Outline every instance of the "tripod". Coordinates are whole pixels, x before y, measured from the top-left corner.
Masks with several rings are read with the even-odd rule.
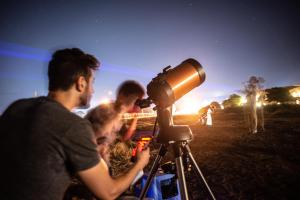
[[[157,142],[161,144],[160,147],[159,152],[155,159],[154,163],[151,168],[150,172],[145,185],[143,188],[139,198],[141,200],[144,198],[155,175],[160,165],[161,161],[166,154],[170,145],[172,147],[175,159],[176,172],[178,179],[179,186],[181,198],[183,200],[189,200],[185,177],[184,170],[183,159],[183,155],[187,155],[191,161],[193,166],[196,170],[198,177],[204,185],[211,199],[215,200],[215,198],[203,175],[194,158],[191,152],[189,147],[188,142],[192,140],[192,133],[189,126],[183,125],[173,125],[172,111],[172,107],[169,107],[165,109],[158,109],[157,115],[159,124],[160,130],[159,134],[157,138]]]

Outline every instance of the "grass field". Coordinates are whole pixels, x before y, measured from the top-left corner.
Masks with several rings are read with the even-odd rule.
[[[299,199],[300,183],[300,106],[293,105],[270,106],[265,108],[265,132],[260,132],[256,134],[249,134],[244,122],[242,109],[240,108],[221,110],[213,115],[213,127],[208,127],[195,124],[197,120],[197,116],[176,116],[174,119],[175,124],[189,124],[193,132],[193,139],[190,144],[192,153],[217,199]],[[198,178],[191,171],[187,175],[187,182],[191,199],[205,199],[208,197],[204,193]],[[153,127],[153,119],[141,120],[139,126],[139,130],[151,130]],[[173,153],[169,152],[166,156],[165,161],[173,159]],[[152,147],[152,157],[153,159],[158,150]]]

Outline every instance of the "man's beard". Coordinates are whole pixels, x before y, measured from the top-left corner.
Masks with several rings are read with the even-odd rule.
[[[86,90],[80,97],[79,102],[80,100],[78,108],[81,109],[86,109],[90,107],[90,104],[91,96],[88,91],[90,89],[86,88]]]

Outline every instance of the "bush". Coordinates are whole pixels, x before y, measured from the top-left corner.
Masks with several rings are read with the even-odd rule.
[[[268,105],[264,107],[265,112],[270,114],[273,115],[279,115],[284,116],[299,115],[300,117],[300,105],[294,104],[283,104],[279,105],[276,104],[272,105]]]

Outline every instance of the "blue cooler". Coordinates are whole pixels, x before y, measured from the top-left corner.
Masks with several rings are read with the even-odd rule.
[[[147,198],[157,200],[180,200],[180,192],[178,182],[175,176],[175,174],[157,174],[153,179],[151,184],[150,185],[146,195]],[[135,190],[136,196],[139,196],[143,187],[145,186],[147,179],[148,175],[144,175],[142,178],[141,183],[135,187]]]

